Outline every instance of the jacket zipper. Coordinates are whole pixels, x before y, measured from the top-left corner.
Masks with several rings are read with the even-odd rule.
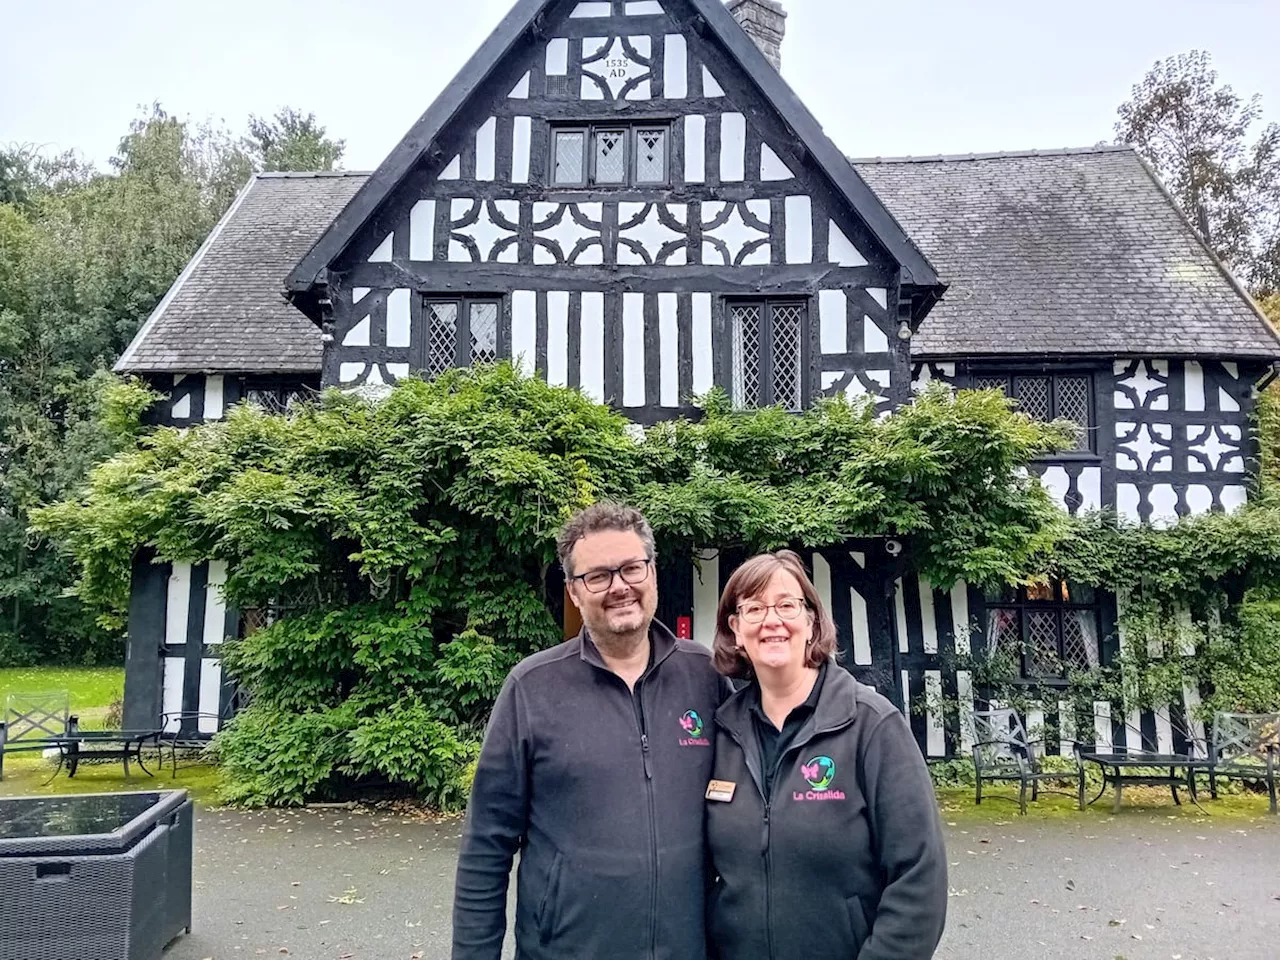
[[[643,706],[642,679],[637,680],[634,697],[638,726],[640,731],[649,820],[650,852],[650,906],[649,940],[648,957],[656,957],[658,895],[658,845],[656,833],[657,828],[650,746]]]

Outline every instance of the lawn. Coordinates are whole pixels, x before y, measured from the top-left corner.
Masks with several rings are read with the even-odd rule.
[[[109,706],[123,696],[124,678],[124,667],[22,667],[0,669],[0,710],[8,693],[40,693],[61,690],[69,691],[71,713],[79,716],[83,729],[101,728]]]

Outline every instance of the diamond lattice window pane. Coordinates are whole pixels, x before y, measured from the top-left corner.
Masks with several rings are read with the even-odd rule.
[[[497,342],[498,304],[493,302],[480,302],[469,305],[469,325],[471,345],[470,354],[472,364],[491,363],[497,359]]]
[[[986,377],[976,377],[974,383],[974,389],[979,390],[988,390],[993,389],[998,390],[1007,395],[1010,391],[1007,377],[996,377],[988,376]]]
[[[1056,676],[1061,674],[1058,644],[1058,614],[1053,611],[1026,610],[1027,624],[1028,654],[1027,671],[1030,676]]]
[[[666,131],[662,129],[650,130],[641,129],[636,133],[637,163],[637,183],[661,183],[666,181]]]
[[[1057,381],[1057,414],[1059,418],[1070,420],[1079,425],[1081,429],[1077,442],[1077,449],[1085,450],[1089,448],[1090,407],[1090,381],[1088,377],[1059,377]]]
[[[595,183],[621,183],[625,181],[626,167],[625,132],[620,130],[602,130],[595,133]]]
[[[739,408],[753,408],[760,404],[760,385],[762,308],[758,305],[738,305],[731,308],[732,346],[732,397],[734,405]]]
[[[555,136],[555,160],[554,183],[559,184],[584,184],[585,133],[581,131],[558,131]]]
[[[1051,419],[1050,396],[1050,380],[1046,377],[1032,377],[1030,378],[1018,378],[1017,385],[1017,393],[1020,410],[1036,420],[1047,421]]]
[[[1017,661],[1019,657],[1021,644],[1019,618],[1017,610],[997,608],[990,608],[988,612],[987,647],[989,654],[1010,657]]]
[[[427,306],[428,334],[424,372],[427,377],[434,377],[453,366],[455,362],[457,339],[458,303],[445,301],[443,302],[429,302]]]
[[[792,411],[799,411],[801,407],[801,392],[802,378],[801,347],[804,312],[801,306],[793,304],[774,306],[772,313],[773,325],[773,369],[774,403]]]
[[[1063,616],[1063,659],[1069,665],[1082,668],[1087,668],[1098,664],[1097,633],[1093,611],[1079,610],[1066,610]]]

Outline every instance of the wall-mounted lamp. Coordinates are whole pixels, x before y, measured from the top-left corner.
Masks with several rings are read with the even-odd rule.
[[[907,341],[912,338],[912,331],[909,322],[904,320],[900,325],[897,332],[897,335],[900,340]]]

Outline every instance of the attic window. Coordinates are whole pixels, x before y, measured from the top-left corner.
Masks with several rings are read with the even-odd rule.
[[[658,185],[667,183],[669,174],[669,127],[664,124],[647,124],[630,126],[613,124],[575,127],[554,127],[552,133],[553,150],[551,176],[552,185],[564,187]]]

